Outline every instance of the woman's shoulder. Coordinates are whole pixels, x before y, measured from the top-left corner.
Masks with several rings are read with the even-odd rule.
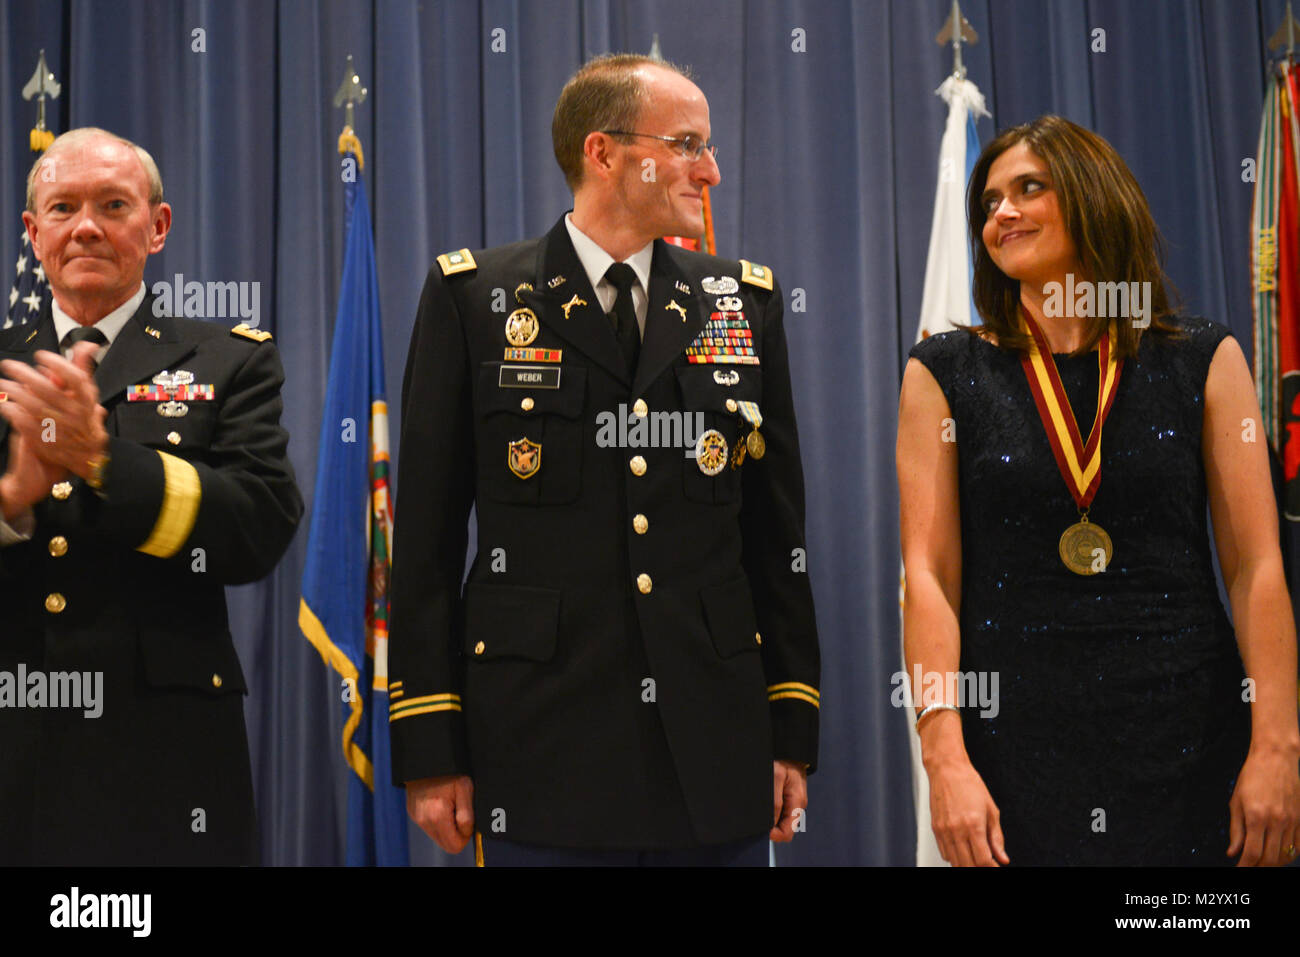
[[[1233,336],[1233,332],[1226,324],[1199,316],[1179,316],[1167,317],[1166,322],[1173,332],[1144,335],[1137,359],[1144,365],[1148,364],[1162,376],[1171,375],[1195,393],[1203,392],[1211,363],[1218,348],[1225,339]]]
[[[980,350],[996,350],[990,335],[977,328],[961,328],[927,336],[915,344],[909,352],[909,358],[915,358],[921,362],[941,381],[951,373],[976,360]]]
[[[1230,327],[1223,323],[1200,316],[1179,316],[1166,317],[1165,323],[1173,329],[1170,333],[1157,332],[1153,335],[1143,335],[1143,341],[1150,350],[1155,350],[1171,356],[1177,361],[1207,368],[1220,344],[1226,339],[1234,335]]]

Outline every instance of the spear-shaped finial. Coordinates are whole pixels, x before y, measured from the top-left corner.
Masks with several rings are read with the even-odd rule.
[[[961,13],[957,0],[953,0],[950,15],[935,39],[939,45],[952,44],[954,59],[953,75],[963,79],[967,73],[963,63],[961,50],[963,42],[973,44],[978,43],[978,36],[969,23]]]
[[[1282,22],[1270,39],[1268,45],[1270,49],[1278,49],[1285,46],[1288,59],[1294,58],[1296,45],[1300,38],[1300,24],[1292,14],[1292,3],[1288,0]]]
[[[21,92],[25,100],[37,99],[38,111],[36,124],[31,132],[30,147],[33,152],[42,152],[53,142],[54,134],[46,127],[46,98],[57,99],[62,89],[46,62],[44,49],[40,49],[36,70]]]
[[[354,67],[352,55],[347,55],[344,77],[334,97],[334,106],[345,108],[345,124],[339,138],[339,153],[343,154],[350,151],[356,154],[360,166],[364,169],[364,161],[360,142],[354,131],[355,115],[354,106],[365,101],[368,91],[362,84],[359,76]]]

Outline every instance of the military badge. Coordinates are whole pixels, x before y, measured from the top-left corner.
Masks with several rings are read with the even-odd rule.
[[[733,296],[725,296],[718,299],[716,303],[718,311],[723,312],[741,312],[743,309],[743,302],[739,297]]]
[[[437,257],[437,261],[445,276],[450,276],[461,272],[476,271],[477,265],[469,249],[463,248],[456,251],[442,254]]]
[[[665,308],[666,311],[675,311],[679,313],[682,322],[686,322],[687,314],[686,308],[678,304],[674,298]]]
[[[725,468],[728,462],[728,448],[725,438],[717,431],[711,429],[701,434],[695,446],[697,464],[701,471],[708,476],[716,476]]]
[[[505,328],[506,337],[511,346],[524,347],[530,345],[537,337],[539,330],[538,320],[535,313],[526,306],[515,310],[509,314]]]
[[[739,383],[740,379],[740,375],[738,371],[734,370],[723,370],[719,369],[714,371],[713,378],[717,384],[725,386],[733,386]]]
[[[533,291],[533,287],[531,283],[526,282],[522,282],[514,289],[514,295],[518,303],[523,304],[523,300],[519,294],[523,291]]]
[[[718,296],[734,294],[740,288],[738,283],[733,277],[725,276],[720,278],[714,277],[707,277],[701,280],[701,285],[705,293]]]
[[[750,456],[756,460],[760,459],[765,455],[766,449],[765,439],[759,431],[763,418],[757,403],[750,401],[740,401],[737,407],[742,418],[751,425],[752,429],[745,438],[745,445]]]
[[[689,285],[678,279],[675,283],[675,289],[683,294],[690,295],[691,291]]]
[[[773,277],[770,269],[762,265],[741,259],[740,263],[742,268],[742,281],[772,292],[774,285]]]
[[[554,290],[564,283],[567,279],[562,275],[558,275],[548,280],[547,285],[549,289]]]
[[[580,305],[585,306],[589,304],[575,293],[570,300],[562,305],[565,320],[570,319],[570,310],[576,306]]]
[[[513,348],[508,348],[504,350],[504,361],[559,363],[562,359],[563,349]]]
[[[128,402],[158,402],[157,410],[160,417],[177,418],[187,416],[189,409],[187,403],[194,401],[214,401],[215,389],[213,384],[194,384],[194,373],[184,370],[169,372],[165,370],[152,378],[153,385],[136,385],[126,388],[126,398]]]
[[[701,331],[685,350],[689,362],[693,364],[761,364],[753,346],[752,331],[742,312],[727,311],[712,313],[709,320]]]
[[[241,323],[230,330],[231,335],[242,337],[260,343],[273,339],[272,333],[265,331],[251,328],[247,323]],[[152,332],[150,333],[156,338],[160,338]]]
[[[528,479],[537,473],[540,469],[542,448],[541,443],[535,443],[525,438],[508,443],[508,458],[507,463],[511,472],[522,479]]]

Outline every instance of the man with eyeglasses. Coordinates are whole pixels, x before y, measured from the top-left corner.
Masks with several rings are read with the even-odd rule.
[[[644,57],[616,54],[584,64],[561,92],[551,127],[556,157],[574,194],[573,208],[542,238],[487,250],[444,253],[429,272],[413,330],[404,384],[389,665],[394,779],[406,788],[409,814],[446,852],[457,853],[473,839],[479,864],[766,865],[769,843],[805,829],[806,776],[817,760],[819,654],[803,539],[803,481],[778,287],[768,267],[683,250],[661,239],[704,232],[702,190],[719,182],[705,96],[677,67]],[[462,587],[470,507],[477,515],[477,555]]]

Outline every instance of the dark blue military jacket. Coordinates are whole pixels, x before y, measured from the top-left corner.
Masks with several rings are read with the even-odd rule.
[[[483,251],[445,254],[428,274],[413,332],[405,376],[394,559],[389,677],[395,782],[459,773],[474,777],[476,826],[483,833],[519,842],[590,848],[662,848],[725,842],[763,834],[773,823],[773,759],[816,764],[819,658],[812,597],[805,565],[803,480],[782,323],[782,296],[768,269],[654,243],[644,340],[635,374],[629,378],[610,317],[603,313],[561,221],[543,238]],[[476,559],[464,580],[470,507],[477,513]]]
[[[35,507],[36,531],[30,541],[0,548],[0,673],[102,675],[100,714],[92,718],[76,707],[0,707],[0,863],[99,864],[258,863],[257,836],[242,701],[246,685],[228,628],[224,586],[257,580],[272,570],[294,534],[303,506],[287,456],[287,433],[279,426],[283,373],[277,351],[265,333],[235,333],[226,325],[154,315],[149,295],[118,335],[96,373],[110,439],[110,461],[101,494],[73,476]],[[59,350],[48,305],[37,324],[0,332],[0,357],[31,362],[37,350]],[[212,386],[211,396],[167,393],[184,400],[184,414],[159,415],[165,401],[153,378],[161,373],[190,372],[193,386]],[[9,425],[0,419],[0,473],[8,459]],[[138,384],[149,394],[127,401]]]

